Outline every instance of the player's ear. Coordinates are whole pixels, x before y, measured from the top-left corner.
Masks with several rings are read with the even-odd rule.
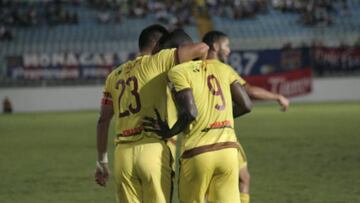
[[[158,41],[154,46],[153,51],[152,49],[152,54],[155,54],[160,51],[160,45]]]
[[[212,51],[218,52],[220,48],[220,44],[217,42],[216,42],[212,44],[210,48],[211,48]]]

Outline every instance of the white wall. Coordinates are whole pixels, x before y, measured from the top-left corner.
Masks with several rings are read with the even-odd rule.
[[[291,98],[291,101],[296,102],[312,102],[335,101],[360,101],[360,77],[344,77],[342,78],[332,78],[318,79],[314,79],[313,84],[313,90],[311,94],[303,96]]]
[[[6,95],[11,101],[15,112],[23,112],[46,111],[61,111],[78,110],[99,109],[101,96],[102,96],[102,86],[86,86],[84,87],[51,87],[29,88],[0,88],[0,98],[2,102]]]
[[[83,87],[51,87],[29,88],[0,88],[0,101],[2,101],[6,96],[10,98],[15,112],[53,111],[89,110],[95,109],[99,109],[100,101],[102,94],[102,86],[87,86]],[[294,98],[290,98],[292,102],[311,102],[334,101],[360,101],[360,77],[346,77],[342,78],[313,79],[313,91],[311,94]]]

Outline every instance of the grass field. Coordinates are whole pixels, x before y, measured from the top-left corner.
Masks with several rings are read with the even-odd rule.
[[[322,103],[320,104],[293,104],[287,113],[280,113],[276,105],[257,105],[251,114],[236,120],[237,132],[249,159],[249,168],[252,174],[251,197],[253,203],[355,203],[360,202],[360,103]],[[114,202],[114,183],[112,179],[106,189],[94,185],[93,176],[96,155],[95,146],[95,129],[98,112],[69,112],[67,113],[40,113],[5,115],[0,115],[0,203],[99,203]],[[112,158],[112,143],[110,153]]]

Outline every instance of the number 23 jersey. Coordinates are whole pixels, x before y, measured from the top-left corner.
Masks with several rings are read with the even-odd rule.
[[[165,49],[154,55],[141,56],[133,60],[121,65],[109,74],[106,80],[104,90],[103,105],[107,103],[113,105],[115,121],[115,129],[117,136],[114,142],[122,142],[135,141],[141,139],[143,133],[142,120],[144,116],[153,116],[154,112],[155,104],[162,103],[158,100],[164,100],[165,103],[167,98],[159,98],[158,94],[165,94],[166,90],[166,72],[175,65],[175,59],[176,49]],[[159,88],[163,88],[165,90],[160,90]]]
[[[237,81],[242,85],[246,83],[231,67],[217,60],[207,60],[205,61],[193,61],[181,64],[174,67],[169,71],[168,76],[171,88],[178,92],[182,90],[190,88],[193,94],[198,113],[196,120],[191,124],[188,130],[184,133],[185,137],[182,143],[182,152],[197,147],[222,142],[237,141],[235,136],[233,116],[232,100],[230,88],[231,84]]]

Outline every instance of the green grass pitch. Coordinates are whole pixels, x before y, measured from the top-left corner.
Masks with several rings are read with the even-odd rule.
[[[247,154],[252,179],[251,190],[251,203],[298,203],[302,202],[317,203],[351,203],[360,202],[360,102],[351,103],[292,104],[288,112],[282,114],[275,105],[255,105],[252,113],[236,120],[236,131]],[[0,116],[0,203],[99,203],[114,202],[114,183],[112,179],[105,189],[97,186],[94,182],[93,174],[94,170],[96,153],[95,146],[95,131],[98,112],[29,113]],[[110,155],[112,160],[112,139],[109,139]]]

